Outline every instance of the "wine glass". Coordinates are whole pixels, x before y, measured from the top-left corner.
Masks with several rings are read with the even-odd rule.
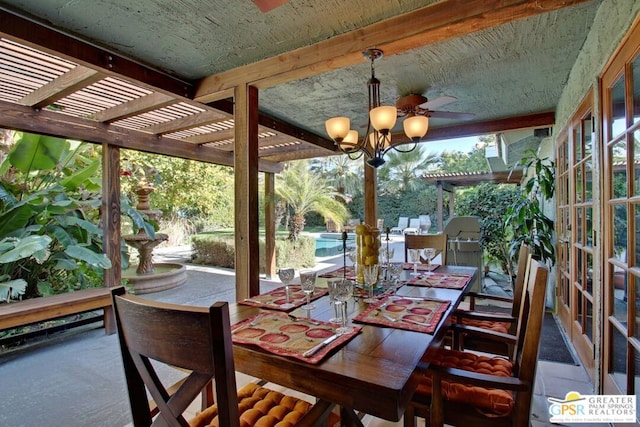
[[[294,278],[295,274],[295,270],[292,268],[280,268],[278,272],[278,276],[281,281],[285,286],[286,302],[283,304],[281,304],[281,308],[285,309],[289,309],[294,307],[290,300],[290,290],[289,286]]]
[[[413,263],[413,269],[414,271],[410,274],[414,276],[419,276],[420,274],[417,270],[418,263],[420,262],[420,258],[422,250],[423,249],[409,249],[409,252],[410,258]]]
[[[353,293],[353,281],[345,279],[337,282],[336,287],[336,302],[340,302],[342,310],[340,310],[341,316],[341,327],[336,329],[336,334],[344,334],[351,333],[354,329],[351,327],[347,327],[346,324],[347,319],[346,308],[346,303],[348,299],[352,297]]]
[[[399,281],[399,278],[404,268],[404,267],[403,263],[399,262],[393,262],[389,264],[389,271],[391,278],[394,282],[394,293],[397,292],[398,285]]]
[[[374,289],[375,285],[378,281],[378,277],[379,265],[377,264],[372,265],[367,265],[363,266],[363,274],[365,283],[368,287],[368,297],[362,301],[369,304],[377,302],[377,300],[374,296]]]
[[[431,275],[430,264],[431,266],[431,261],[435,255],[437,249],[433,248],[425,248],[424,250],[424,254],[426,262],[427,268],[428,266],[427,271],[425,274],[427,276]]]
[[[344,280],[341,278],[332,278],[327,281],[328,292],[331,304],[334,306],[335,317],[328,320],[333,323],[341,323],[342,319],[342,306],[343,302],[337,300],[337,295],[340,289],[339,290],[340,282]]]
[[[301,286],[303,291],[306,295],[306,304],[301,307],[302,309],[309,310],[316,308],[315,305],[311,304],[310,298],[313,293],[315,288],[316,276],[316,272],[313,270],[301,270],[300,275]]]

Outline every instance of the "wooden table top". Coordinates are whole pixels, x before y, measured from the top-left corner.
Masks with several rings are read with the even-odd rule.
[[[442,340],[446,329],[444,325],[449,315],[458,305],[467,289],[462,290],[431,288],[404,285],[398,291],[399,295],[426,296],[452,302],[433,335],[413,331],[362,324],[362,332],[316,365],[270,353],[253,346],[234,344],[234,357],[236,370],[333,403],[391,421],[399,421],[420,379],[413,372],[426,350],[437,348]],[[311,311],[311,318],[327,321],[334,316],[334,310],[326,296],[314,301],[317,308]],[[239,304],[230,304],[230,314],[232,324],[259,313],[260,308]],[[476,267],[442,266],[436,272],[448,274],[477,274]],[[355,303],[351,300],[348,304],[349,319],[367,307],[362,301]],[[300,317],[307,316],[308,311],[297,309],[290,313]],[[409,279],[409,271],[404,271],[404,278]],[[467,287],[474,283],[473,276]]]

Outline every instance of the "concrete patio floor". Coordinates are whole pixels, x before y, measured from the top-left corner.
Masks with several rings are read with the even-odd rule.
[[[105,335],[104,330],[92,324],[37,341],[29,345],[0,354],[0,403],[0,426],[12,427],[27,426],[103,426],[116,427],[132,425],[123,370],[116,335]],[[234,302],[235,298],[235,278],[234,271],[188,264],[188,282],[181,287],[146,295],[155,300],[206,307],[216,301]],[[592,386],[582,366],[576,366],[542,361],[539,362],[532,416],[532,426],[548,426],[549,422],[547,397],[563,398],[568,391],[577,391],[582,394],[593,394]],[[189,255],[187,247],[158,251],[155,261],[188,261]],[[327,271],[342,263],[342,256],[318,260],[317,269]],[[402,423],[392,423],[367,416],[362,420],[367,427],[400,426]],[[170,383],[178,379],[182,374],[169,368],[162,370],[163,379]],[[280,281],[261,279],[261,288],[263,292],[280,286]],[[403,260],[402,242],[395,241],[391,244],[396,248],[396,260]],[[237,381],[241,384],[252,379],[240,374]]]

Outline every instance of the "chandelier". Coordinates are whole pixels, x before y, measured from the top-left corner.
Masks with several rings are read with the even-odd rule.
[[[346,153],[350,158],[355,160],[364,154],[367,158],[367,164],[372,167],[377,168],[385,163],[384,155],[392,149],[406,154],[414,150],[418,141],[428,132],[429,118],[425,115],[417,115],[412,111],[405,112],[401,110],[400,115],[406,114],[407,118],[403,122],[404,131],[408,138],[415,142],[408,147],[404,144],[392,143],[391,138],[391,131],[399,114],[399,110],[394,106],[380,106],[380,82],[375,76],[375,61],[383,56],[383,51],[375,48],[370,48],[363,51],[363,56],[369,59],[371,64],[371,77],[368,83],[368,95],[369,117],[367,128],[364,138],[359,141],[358,131],[350,129],[350,119],[346,117],[336,117],[326,120],[325,125],[327,134],[332,139],[342,152]]]

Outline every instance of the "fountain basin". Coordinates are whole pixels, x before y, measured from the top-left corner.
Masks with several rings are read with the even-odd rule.
[[[154,263],[155,273],[139,274],[136,272],[137,266],[132,266],[126,270],[122,270],[122,278],[127,280],[132,287],[135,294],[142,294],[156,292],[173,288],[181,285],[185,283],[187,279],[187,271],[185,265],[177,263]]]

